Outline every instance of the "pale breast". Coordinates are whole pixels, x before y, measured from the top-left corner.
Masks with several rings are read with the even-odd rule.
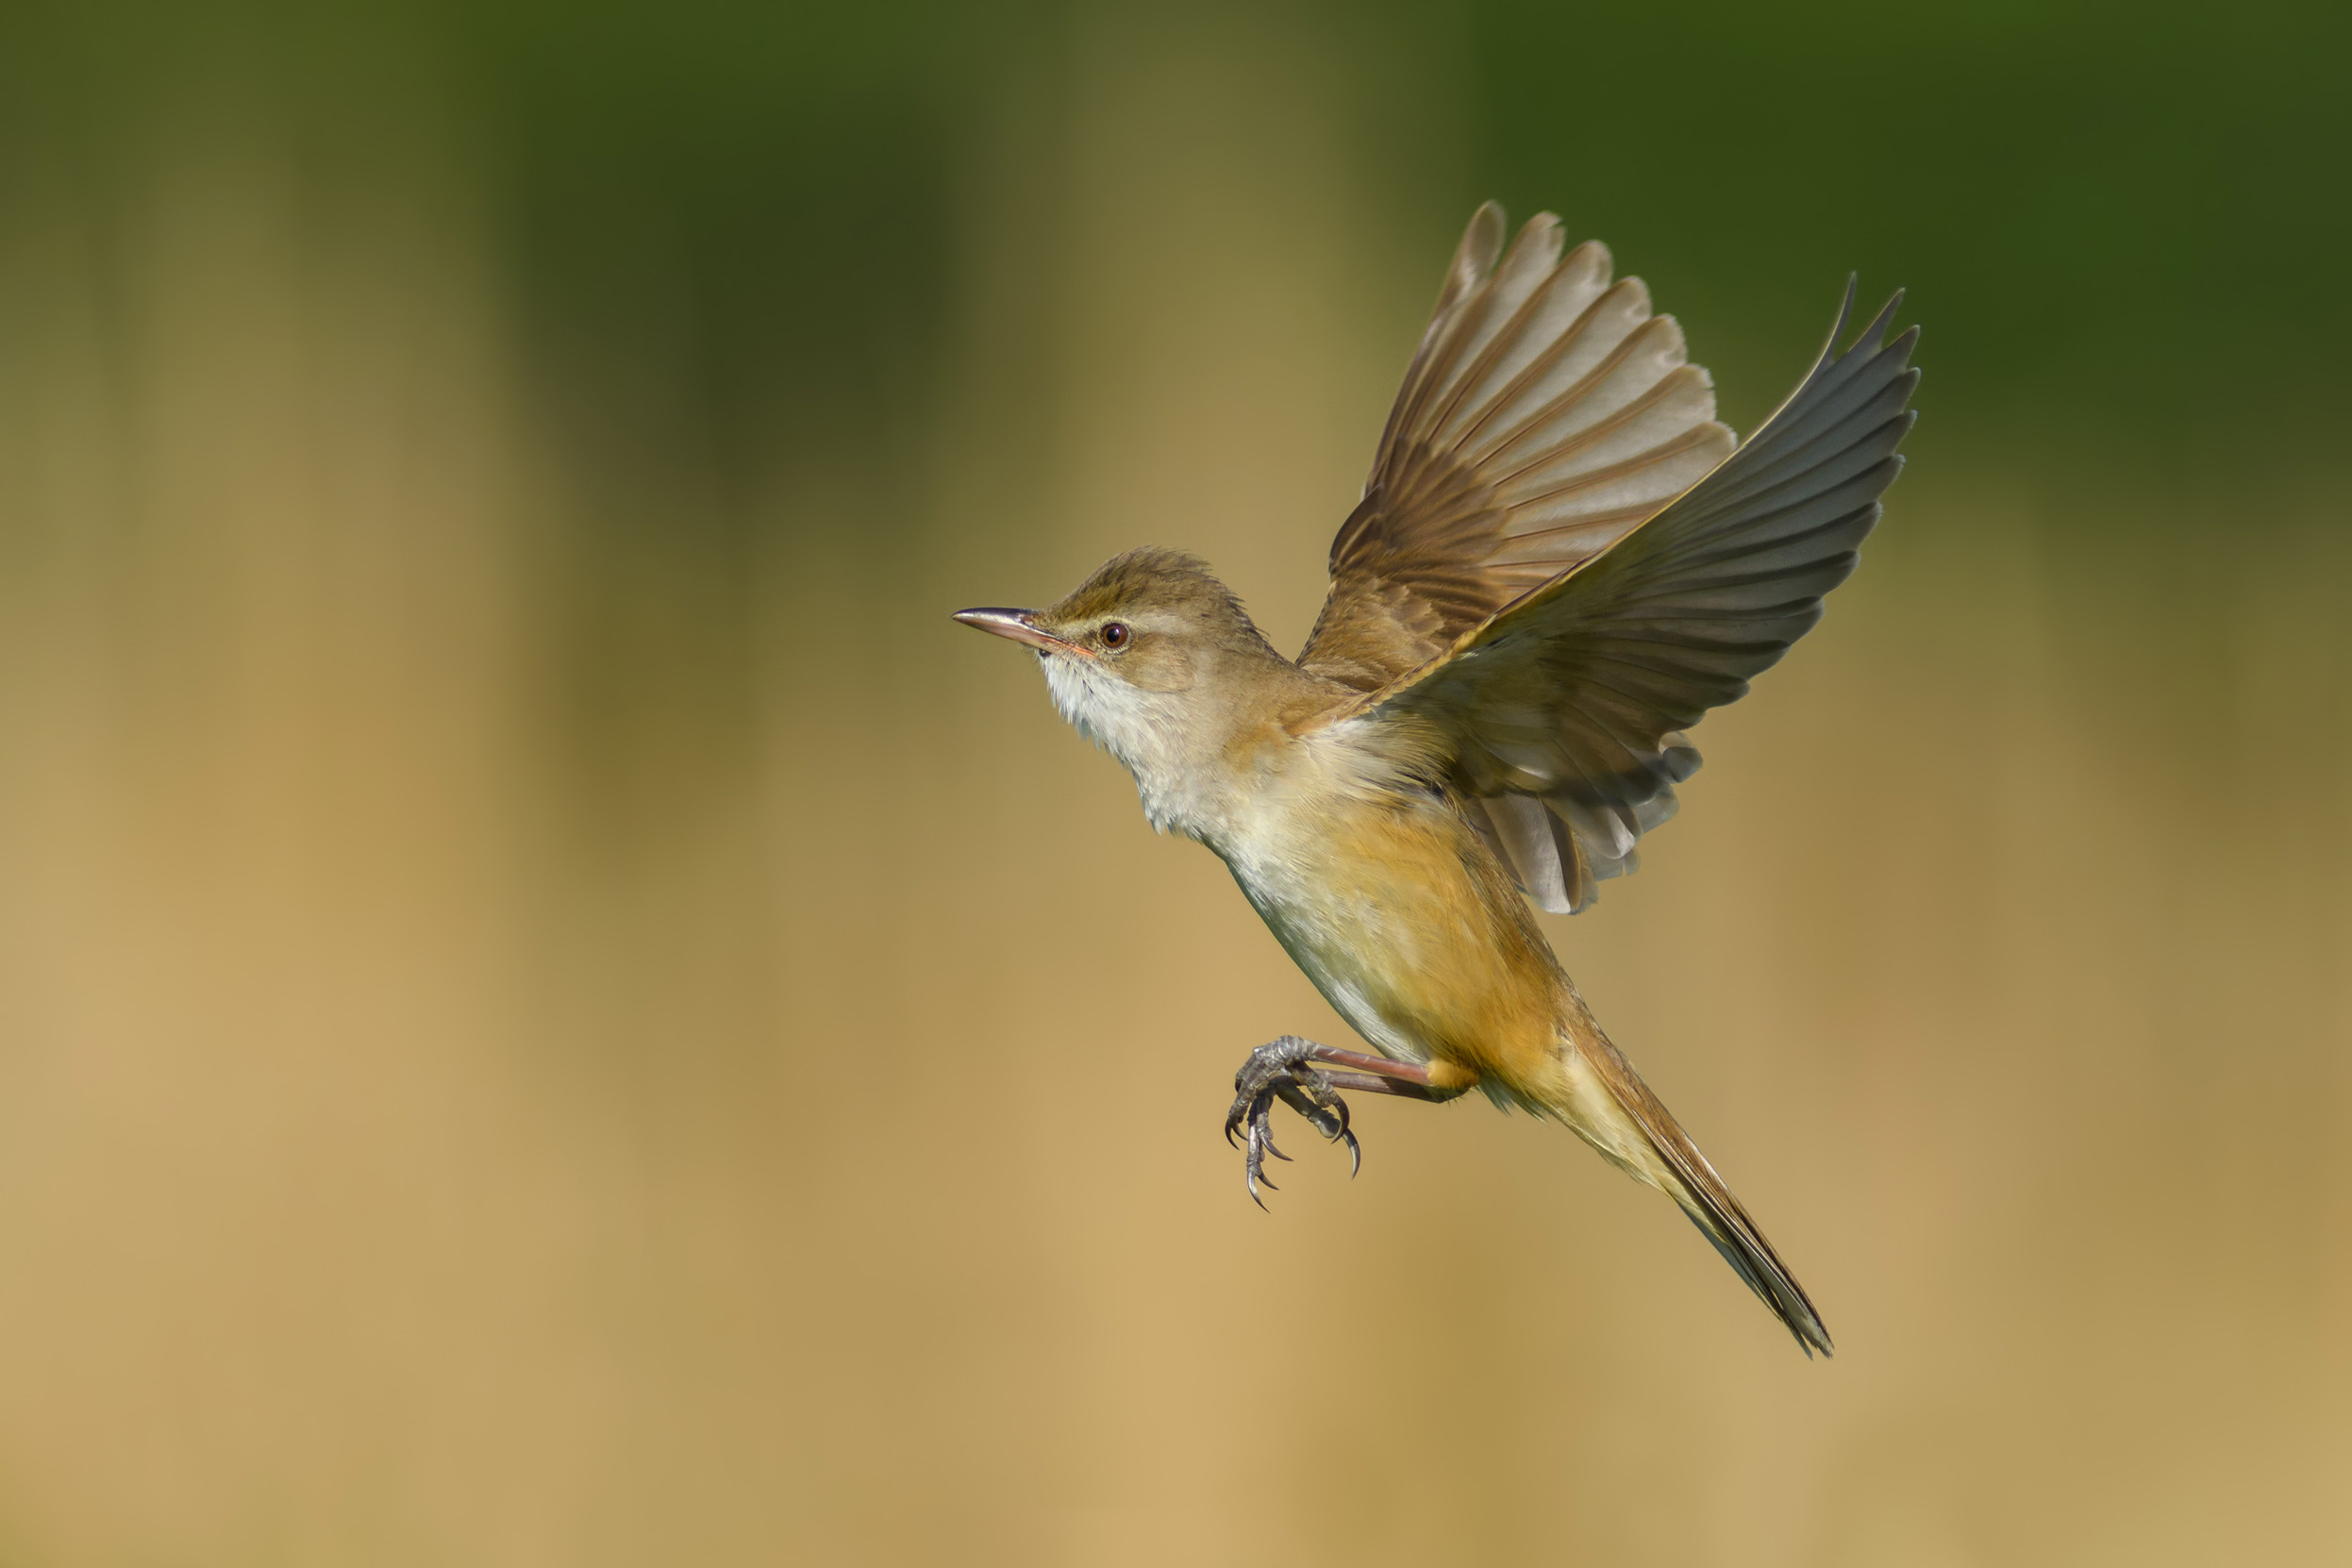
[[[1268,800],[1219,851],[1269,928],[1335,1009],[1376,1048],[1401,1060],[1445,1059],[1489,1072],[1530,1051],[1549,1052],[1556,1038],[1560,973],[1518,896],[1499,876],[1480,876],[1473,858],[1485,855],[1471,830],[1441,799],[1406,791],[1361,796],[1317,792]]]

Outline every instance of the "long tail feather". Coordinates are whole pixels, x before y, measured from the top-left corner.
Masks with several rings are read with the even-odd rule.
[[[1586,1125],[1587,1116],[1571,1114],[1570,1123],[1609,1158],[1666,1193],[1756,1294],[1774,1311],[1808,1354],[1833,1355],[1833,1343],[1810,1300],[1753,1220],[1677,1123],[1620,1052],[1594,1029],[1593,1038],[1575,1047],[1616,1109],[1632,1125],[1613,1139]],[[1626,1147],[1625,1132],[1638,1133],[1640,1146]]]

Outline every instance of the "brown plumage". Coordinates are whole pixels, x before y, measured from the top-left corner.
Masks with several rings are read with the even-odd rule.
[[[1298,661],[1282,659],[1201,562],[1165,550],[1130,551],[1046,610],[965,610],[959,618],[1035,648],[1058,708],[1130,769],[1154,826],[1193,837],[1218,854],[1283,946],[1378,1054],[1368,1056],[1287,1038],[1252,1054],[1227,1128],[1245,1131],[1254,1195],[1276,1098],[1354,1146],[1339,1089],[1446,1098],[1472,1089],[1565,1122],[1610,1160],[1672,1197],[1810,1352],[1830,1342],[1807,1296],[1696,1147],[1600,1029],[1536,926],[1526,900],[1558,911],[1588,907],[1601,879],[1634,869],[1637,839],[1667,818],[1698,757],[1679,731],[1731,699],[1819,618],[1821,597],[1851,572],[1910,423],[1912,330],[1888,341],[1894,301],[1841,354],[1846,311],[1802,385],[1744,445],[1715,420],[1710,384],[1635,278],[1611,283],[1607,251],[1593,243],[1563,254],[1557,220],[1539,216],[1503,254],[1501,211],[1489,204],[1465,234],[1380,443],[1363,498],[1332,543],[1330,596]]]

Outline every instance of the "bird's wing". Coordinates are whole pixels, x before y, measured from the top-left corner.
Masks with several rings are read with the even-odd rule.
[[[1491,202],[1473,216],[1384,431],[1361,503],[1339,530],[1330,551],[1330,593],[1299,662],[1360,692],[1382,689],[1443,653],[1506,606],[1605,549],[1721,462],[1736,446],[1734,433],[1715,420],[1712,386],[1704,369],[1687,362],[1681,330],[1671,317],[1653,315],[1646,288],[1637,277],[1612,283],[1609,251],[1591,242],[1564,254],[1560,221],[1539,214],[1502,256],[1503,210]]]
[[[1597,880],[1633,869],[1636,840],[1676,809],[1673,787],[1697,768],[1699,757],[1679,732],[1711,709],[1732,702],[1822,615],[1821,598],[1847,576],[1902,461],[1896,449],[1916,416],[1908,406],[1920,374],[1909,364],[1917,327],[1887,341],[1899,292],[1843,355],[1837,351],[1855,296],[1851,283],[1836,326],[1811,373],[1751,439],[1679,495],[1591,556],[1461,635],[1439,656],[1334,716],[1404,724],[1436,745],[1443,765],[1529,894],[1545,909],[1572,911],[1592,902]]]

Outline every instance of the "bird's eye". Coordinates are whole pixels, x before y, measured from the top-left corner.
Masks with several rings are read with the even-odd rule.
[[[1130,641],[1131,631],[1126,625],[1115,621],[1107,623],[1099,629],[1099,640],[1106,648],[1116,649],[1125,645]]]

